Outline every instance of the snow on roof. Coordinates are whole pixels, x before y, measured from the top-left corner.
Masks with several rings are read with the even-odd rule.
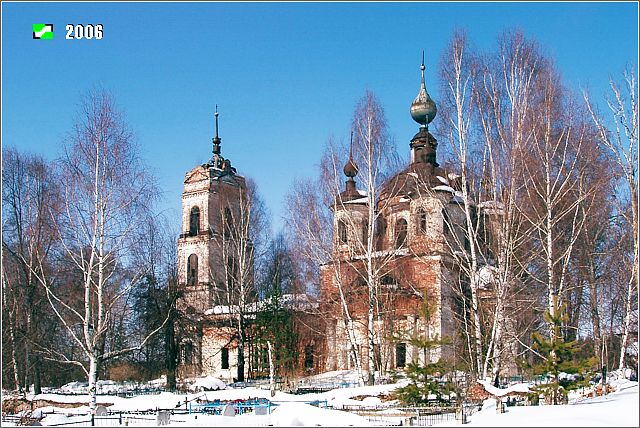
[[[504,207],[503,203],[502,202],[494,201],[483,201],[478,204],[479,209],[480,208],[485,208],[492,209],[490,208],[499,209],[503,209]]]
[[[407,248],[398,248],[400,249],[383,250],[379,251],[375,251],[372,256],[376,258],[382,257],[390,255],[397,256],[404,256],[409,254],[407,253],[409,253]],[[357,255],[353,257],[356,260],[362,259],[366,258],[366,255]]]
[[[450,180],[454,180],[461,177],[460,175],[453,173],[448,173],[448,179]]]
[[[367,196],[367,192],[362,190],[357,190],[358,193],[363,196]]]
[[[217,305],[212,308],[208,309],[205,311],[205,315],[211,315],[216,314],[214,315],[225,314],[231,314],[232,312],[232,307],[227,305]]]
[[[455,193],[455,190],[451,187],[447,185],[439,185],[434,187],[433,186],[432,190],[439,191],[444,191],[452,193],[452,194]]]
[[[364,198],[360,198],[348,201],[342,202],[345,204],[353,204],[366,203],[368,202],[368,198],[366,197],[362,197]]]
[[[452,202],[460,203],[464,203],[464,198],[462,192],[459,191],[455,191],[452,200]]]
[[[310,295],[303,293],[297,294],[283,294],[280,298],[280,302],[284,307],[295,310],[305,310],[317,308],[318,302]],[[271,302],[271,298],[270,298],[246,304],[244,312],[247,314],[259,312],[265,309],[266,305]],[[219,305],[205,311],[205,315],[210,315],[238,313],[238,308],[223,305]]]
[[[436,175],[436,178],[441,182],[446,185],[449,185],[449,180],[448,180],[445,178],[438,175]]]

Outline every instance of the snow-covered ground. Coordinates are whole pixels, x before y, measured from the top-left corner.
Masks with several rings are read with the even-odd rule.
[[[481,411],[469,416],[467,426],[474,427],[592,427],[604,427],[639,426],[639,403],[638,382],[620,381],[617,385],[617,391],[601,397],[582,399],[566,405],[520,406],[506,407],[506,413],[496,414],[494,398],[486,401]],[[447,423],[440,426],[452,426],[456,423]]]
[[[335,389],[324,393],[297,395],[278,392],[272,397],[270,391],[258,388],[226,389],[196,393],[182,394],[165,393],[127,398],[103,395],[98,397],[98,403],[107,406],[110,411],[137,411],[161,409],[185,409],[185,400],[195,402],[196,398],[210,400],[241,400],[265,398],[276,404],[271,413],[266,415],[248,414],[228,416],[197,414],[176,414],[171,416],[171,426],[373,426],[372,422],[363,417],[340,410],[343,406],[369,406],[381,403],[377,396],[393,391],[399,384]],[[615,383],[617,390],[603,397],[576,399],[567,405],[549,406],[524,406],[506,407],[506,413],[496,414],[494,399],[486,400],[482,410],[469,416],[467,426],[531,426],[542,427],[561,426],[639,426],[638,383],[624,380]],[[54,425],[75,421],[87,421],[87,405],[74,408],[46,407],[35,412],[49,413],[55,410],[55,414],[48,415],[41,421],[42,425]],[[89,397],[54,394],[39,394],[35,399],[63,403],[88,403]],[[132,426],[156,426],[155,415],[146,415],[136,419],[132,416],[125,422]],[[440,426],[452,426],[460,424],[451,419]],[[107,422],[116,427],[119,421],[100,421],[101,426]],[[323,402],[319,408],[308,403],[317,401]],[[334,409],[321,408],[326,404]]]

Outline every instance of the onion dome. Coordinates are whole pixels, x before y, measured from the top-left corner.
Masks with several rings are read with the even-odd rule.
[[[348,162],[345,165],[343,170],[345,175],[351,179],[357,175],[358,173],[358,169],[350,155]]]
[[[423,127],[428,127],[428,124],[433,120],[436,115],[437,110],[435,102],[431,98],[426,90],[424,74],[425,67],[424,62],[424,51],[423,53],[423,60],[420,67],[422,76],[420,90],[418,95],[411,104],[410,111],[412,118]]]
[[[340,194],[340,197],[343,202],[360,198],[360,194],[357,190],[356,185],[354,178],[358,173],[358,168],[353,159],[352,153],[353,141],[353,133],[351,133],[351,138],[349,156],[348,160],[343,169],[344,174],[348,177],[346,184],[345,191]]]
[[[349,158],[343,169],[344,174],[349,178],[352,182],[354,177],[358,174],[358,166],[354,163],[352,154],[353,144],[353,132],[351,132]]]

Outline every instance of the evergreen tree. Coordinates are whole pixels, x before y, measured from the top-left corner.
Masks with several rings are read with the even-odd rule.
[[[273,293],[266,298],[263,302],[264,306],[256,315],[256,341],[258,347],[266,350],[268,346],[267,343],[270,342],[272,347],[273,353],[272,357],[276,373],[272,374],[277,377],[283,377],[294,371],[298,355],[297,350],[297,336],[294,327],[294,314],[286,306],[282,295],[276,288]]]
[[[285,377],[295,370],[298,357],[297,342],[297,336],[294,324],[294,313],[287,305],[286,299],[295,288],[295,274],[291,257],[283,236],[279,234],[271,242],[269,254],[266,261],[263,278],[263,299],[256,314],[255,325],[255,341],[257,348],[263,351],[265,358],[269,342],[271,345],[273,362],[275,371],[274,376],[279,377]]]
[[[437,309],[434,302],[429,300],[426,294],[418,311],[421,319],[425,320],[426,326],[426,331],[424,335],[417,335],[406,332],[392,339],[396,342],[405,342],[421,350],[423,362],[413,361],[406,366],[405,373],[410,382],[409,384],[396,390],[400,401],[404,404],[413,405],[426,404],[429,400],[429,395],[436,395],[438,401],[443,400],[443,396],[448,395],[456,389],[454,383],[448,380],[443,380],[443,376],[449,369],[449,365],[443,358],[431,363],[431,352],[451,342],[449,338],[430,334],[431,326]]]
[[[562,326],[568,319],[564,305],[560,306],[556,304],[555,316],[548,311],[544,315],[544,320],[552,326],[553,330],[548,339],[536,331],[532,335],[533,347],[543,358],[542,362],[533,366],[534,373],[545,375],[549,381],[534,388],[535,395],[542,393],[548,403],[554,405],[566,403],[568,390],[582,386],[581,378],[589,372],[597,360],[593,358],[579,361],[575,358],[580,349],[579,341],[565,341],[561,332]],[[560,373],[576,374],[575,381],[567,377],[561,380]]]

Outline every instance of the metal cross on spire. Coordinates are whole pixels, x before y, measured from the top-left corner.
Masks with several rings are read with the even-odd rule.
[[[213,141],[213,151],[214,155],[219,155],[220,153],[220,148],[221,140],[219,137],[219,132],[218,117],[219,115],[218,110],[218,106],[216,103],[214,117],[215,115],[215,136],[212,141]]]

